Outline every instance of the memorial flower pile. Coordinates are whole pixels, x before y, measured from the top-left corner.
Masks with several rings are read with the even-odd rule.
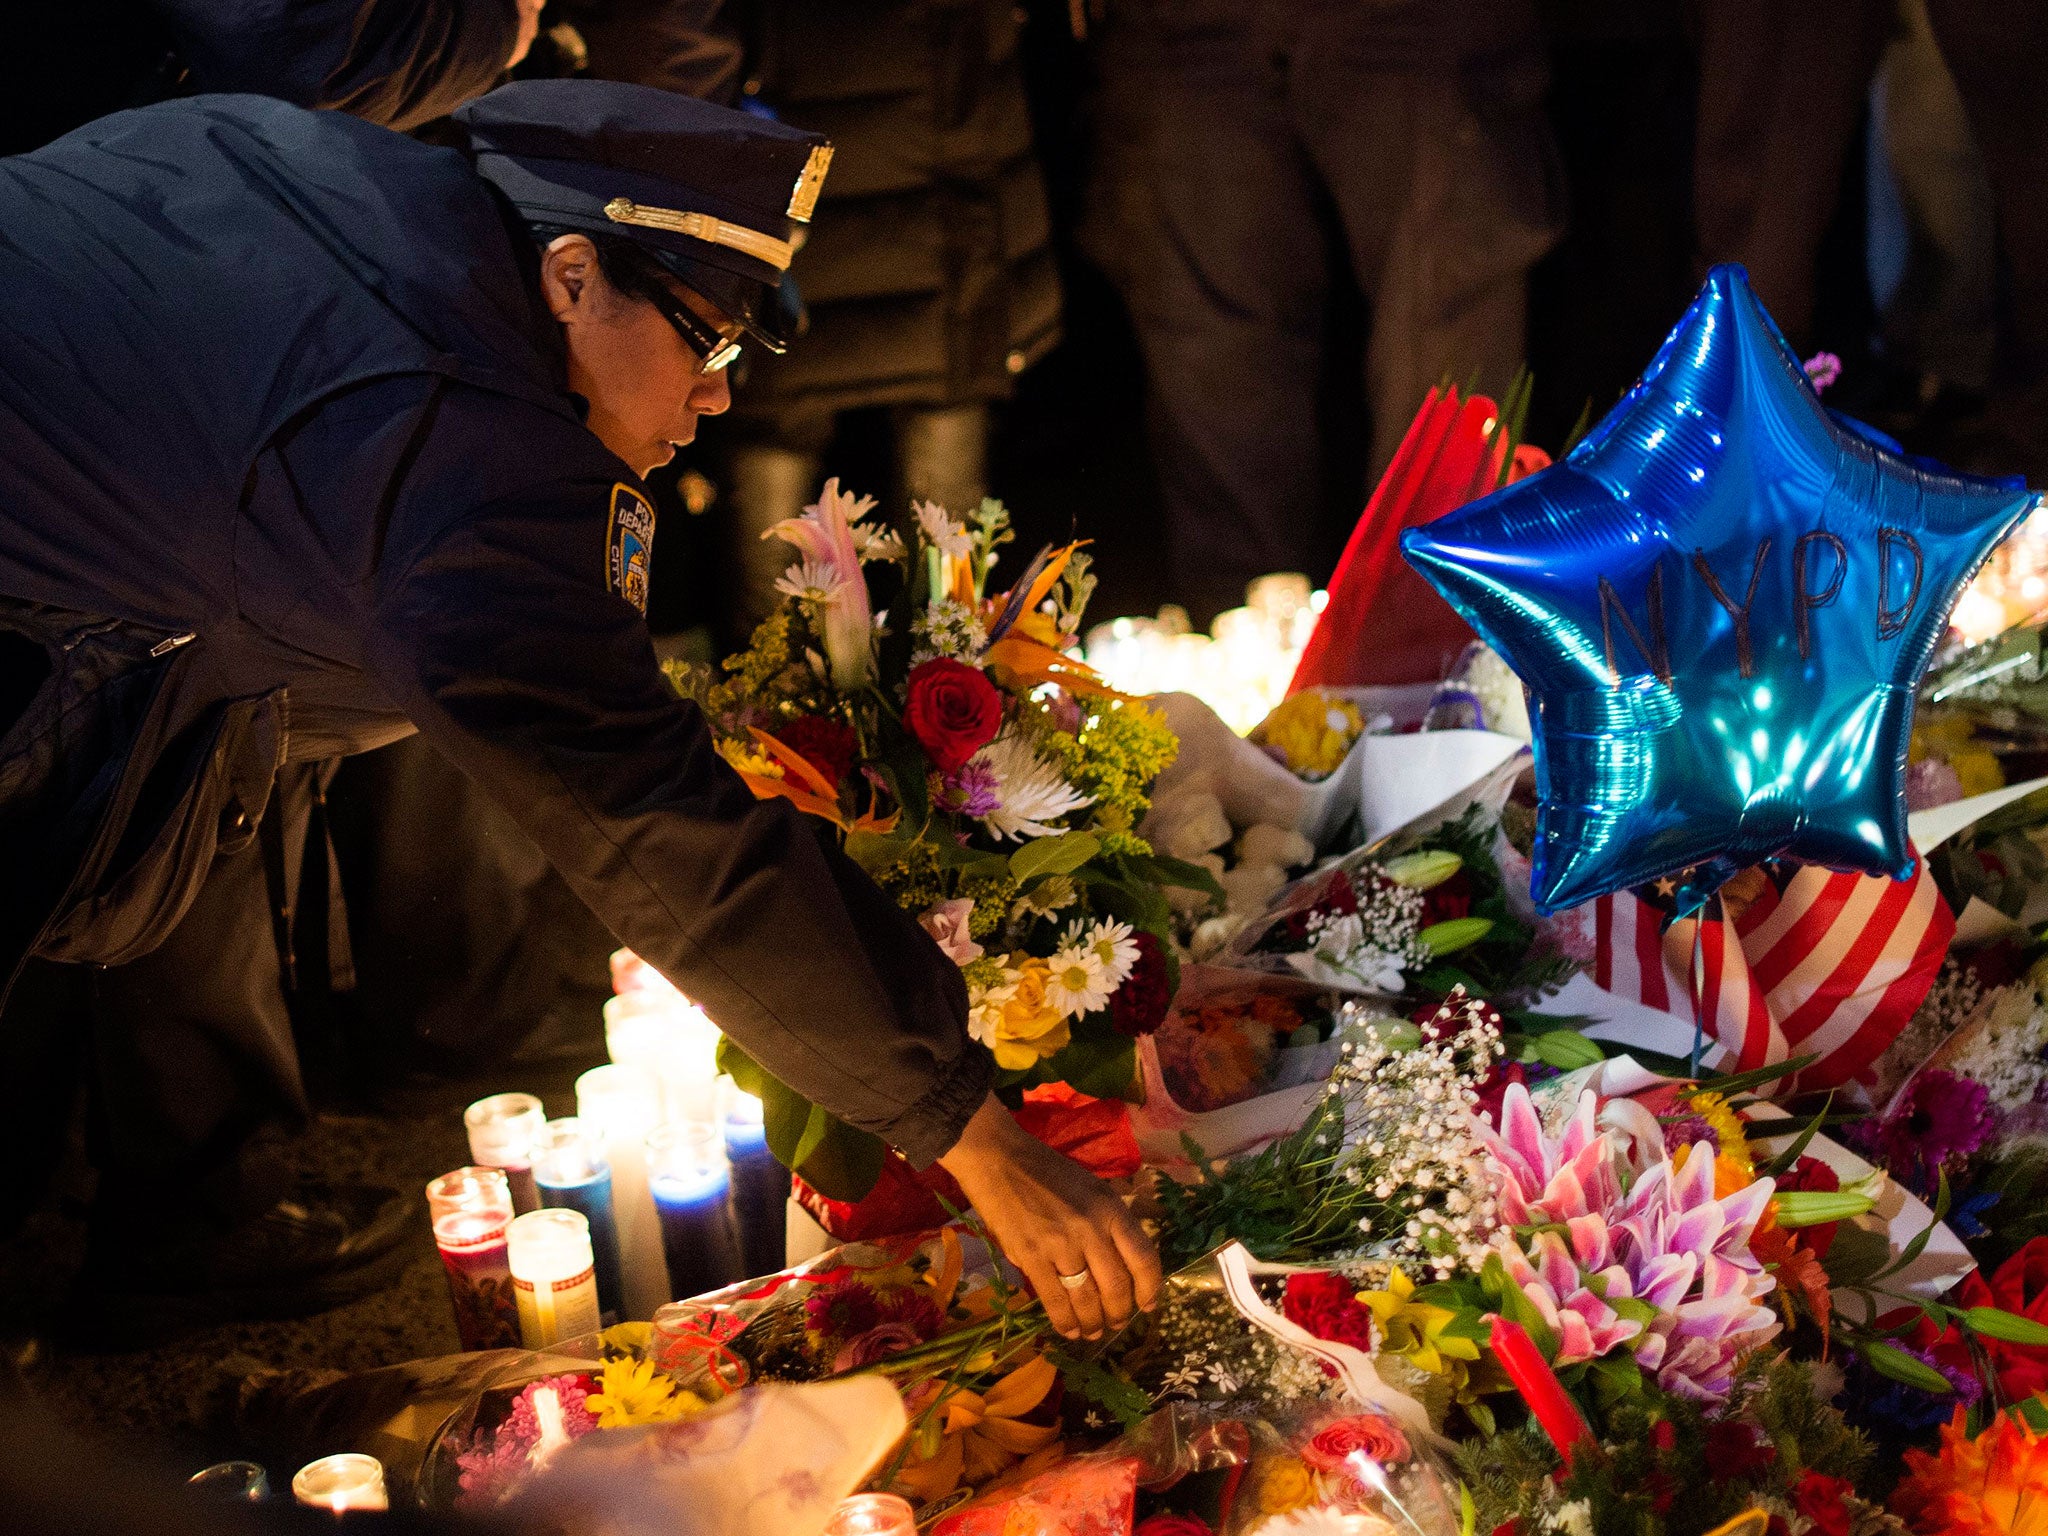
[[[770,531],[793,550],[781,608],[758,628],[749,647],[714,670],[677,670],[677,684],[703,707],[722,754],[757,796],[783,798],[837,830],[847,851],[961,968],[969,993],[971,1035],[993,1055],[1001,1087],[1064,1082],[1095,1095],[1124,1093],[1135,1079],[1134,1038],[1159,1023],[1175,972],[1165,886],[1209,887],[1206,872],[1157,855],[1138,833],[1152,781],[1173,759],[1178,744],[1154,708],[1109,689],[1073,652],[1093,583],[1081,545],[1042,550],[1005,586],[994,575],[1011,534],[1007,513],[990,500],[964,518],[922,502],[901,534],[882,525],[873,502],[830,483],[805,514]],[[880,1143],[832,1121],[798,1170],[819,1191],[842,1200],[864,1195],[880,1168]],[[768,1097],[795,1097],[730,1047],[727,1066]],[[812,1123],[800,1113],[769,1115],[770,1127]]]

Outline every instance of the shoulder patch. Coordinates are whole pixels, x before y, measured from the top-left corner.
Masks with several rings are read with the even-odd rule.
[[[656,520],[652,506],[645,497],[624,483],[616,483],[612,489],[607,534],[607,583],[609,590],[633,604],[644,616],[647,608],[649,578]]]

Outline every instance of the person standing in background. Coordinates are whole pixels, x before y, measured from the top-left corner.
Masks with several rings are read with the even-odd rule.
[[[1325,371],[1362,365],[1372,424],[1368,476],[1384,468],[1426,390],[1446,375],[1503,389],[1522,360],[1526,273],[1562,230],[1563,196],[1543,109],[1545,56],[1532,0],[1305,0],[1111,0],[1096,31],[1102,92],[1095,205],[1083,243],[1125,294],[1147,365],[1152,440],[1166,502],[1173,587],[1199,622],[1240,601],[1249,579],[1274,570],[1312,570],[1330,441],[1318,417]],[[1370,330],[1359,362],[1326,358],[1331,292],[1347,278],[1364,296]]]
[[[67,6],[20,6],[7,20],[6,46],[0,49],[0,155],[28,152],[99,116],[173,95],[228,92],[263,94],[306,107],[336,110],[405,132],[448,113],[488,88],[525,57],[534,40],[544,0],[298,0],[285,4],[240,0],[80,0]]]

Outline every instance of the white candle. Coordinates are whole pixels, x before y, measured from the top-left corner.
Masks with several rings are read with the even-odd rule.
[[[676,993],[663,997],[641,991],[608,998],[604,1008],[607,1050],[614,1064],[641,1068],[655,1076],[662,1087],[664,1118],[708,1120],[716,1110],[716,1051],[719,1034],[703,1011]]]
[[[382,1464],[374,1457],[354,1452],[326,1456],[304,1466],[294,1477],[292,1486],[296,1502],[311,1507],[329,1509],[338,1516],[348,1510],[386,1511],[389,1507]]]
[[[512,1222],[507,1235],[509,1264],[514,1282],[523,1343],[532,1350],[598,1330],[601,1324],[589,1223],[581,1212],[565,1208],[548,1208],[521,1215]]]
[[[578,1117],[601,1135],[612,1174],[612,1191],[620,1253],[623,1320],[646,1321],[669,1299],[660,1228],[649,1190],[644,1137],[661,1120],[659,1086],[647,1071],[616,1064],[590,1070],[577,1079]]]

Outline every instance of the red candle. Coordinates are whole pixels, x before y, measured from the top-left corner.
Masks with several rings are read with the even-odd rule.
[[[1498,1360],[1569,1468],[1579,1444],[1595,1442],[1591,1427],[1525,1329],[1508,1318],[1496,1315],[1491,1320],[1491,1346]]]

